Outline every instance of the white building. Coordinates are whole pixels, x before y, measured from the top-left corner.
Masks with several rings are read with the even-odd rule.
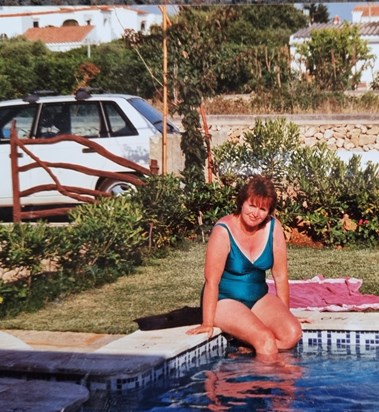
[[[9,38],[21,35],[32,41],[42,40],[51,51],[65,51],[85,45],[105,43],[122,38],[126,29],[148,33],[152,25],[160,25],[162,21],[162,14],[156,14],[121,5],[100,6],[72,6],[4,7],[0,7],[0,38]]]
[[[371,84],[379,72],[379,6],[372,5],[361,5],[354,8],[352,14],[352,23],[358,26],[361,38],[367,42],[370,52],[374,57],[372,64],[372,66],[363,71],[361,78],[360,89],[369,89]],[[306,71],[304,67],[298,64],[299,57],[296,53],[296,45],[309,40],[312,30],[317,30],[329,28],[341,28],[344,23],[336,16],[331,23],[325,23],[313,24],[306,28],[300,30],[290,36],[290,44],[291,54],[293,57],[293,68],[302,72]]]
[[[379,5],[375,4],[371,4],[369,3],[365,5],[361,5],[354,7],[354,8],[352,12],[352,22],[355,23],[364,23],[379,22]]]

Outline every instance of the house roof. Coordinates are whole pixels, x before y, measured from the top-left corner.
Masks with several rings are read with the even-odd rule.
[[[312,24],[312,25],[302,29],[297,32],[293,34],[292,39],[300,39],[309,38],[311,33],[313,30],[330,29],[334,28],[337,29],[341,28],[345,23],[340,23],[336,24],[331,22],[332,23],[324,23]],[[361,23],[355,24],[359,29],[361,36],[379,36],[379,22],[371,22],[369,23]]]
[[[362,16],[366,17],[375,16],[379,16],[379,5],[372,4],[374,5],[361,5],[354,7],[353,12],[362,12]]]
[[[88,34],[95,28],[91,25],[86,25],[84,26],[69,26],[55,27],[33,28],[28,29],[24,34],[25,38],[30,41],[41,41],[46,44],[55,43],[72,43],[79,42],[83,41]]]

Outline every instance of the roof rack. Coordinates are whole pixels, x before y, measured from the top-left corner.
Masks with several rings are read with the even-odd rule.
[[[81,87],[83,88],[79,88],[75,93],[75,98],[78,100],[85,100],[91,97],[92,93],[97,93],[99,94],[104,93],[103,89],[99,88],[85,87]]]
[[[55,91],[51,90],[35,90],[30,94],[24,97],[23,100],[23,101],[31,103],[34,103],[38,101],[40,97],[57,95],[59,94]]]

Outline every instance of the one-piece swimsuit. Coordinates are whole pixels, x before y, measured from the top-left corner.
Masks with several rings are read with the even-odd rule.
[[[225,227],[228,232],[230,241],[230,251],[227,258],[224,271],[219,284],[219,291],[218,300],[227,299],[233,299],[238,301],[250,308],[260,299],[268,293],[268,286],[266,282],[266,270],[272,268],[274,259],[273,256],[273,232],[275,219],[271,217],[268,239],[263,251],[255,261],[250,261],[246,255],[240,249],[226,223],[215,223],[219,226]]]

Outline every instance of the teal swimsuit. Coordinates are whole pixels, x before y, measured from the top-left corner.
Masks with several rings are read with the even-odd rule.
[[[251,309],[257,301],[267,294],[268,288],[266,281],[266,270],[272,268],[274,259],[273,256],[273,232],[275,219],[271,217],[269,235],[265,248],[259,257],[252,263],[239,248],[226,224],[220,223],[215,224],[226,228],[228,232],[230,241],[230,250],[219,285],[219,293],[218,300],[227,299],[233,299],[242,303]]]

